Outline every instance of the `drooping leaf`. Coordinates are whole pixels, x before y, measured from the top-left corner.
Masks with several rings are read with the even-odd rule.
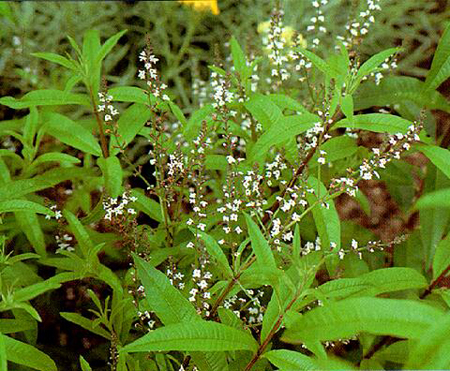
[[[165,325],[177,323],[185,321],[186,322],[198,320],[199,318],[195,309],[191,304],[175,287],[171,285],[169,280],[165,274],[159,271],[150,264],[135,255],[134,259],[137,269],[138,275],[144,287],[146,296],[145,300],[149,306],[156,314]],[[200,349],[189,349],[192,350],[202,350]]]
[[[243,350],[256,351],[258,345],[255,339],[249,333],[215,322],[197,320],[183,322],[162,327],[155,330],[147,334],[121,349],[120,352],[140,352],[163,351],[171,351],[175,350],[184,351],[224,351]]]
[[[89,331],[105,338],[111,341],[111,335],[104,328],[99,325],[96,325],[93,320],[88,319],[84,317],[77,313],[64,312],[60,312],[60,315],[66,320],[76,324],[81,327]]]
[[[42,174],[29,179],[25,179],[15,180],[8,183],[4,183],[0,185],[0,200],[8,200],[18,198],[37,191],[51,187],[61,182],[89,174],[85,169],[73,167],[71,168],[57,168],[49,170]]]
[[[24,200],[12,200],[8,201],[0,201],[0,213],[12,212],[27,211],[52,216],[54,216],[54,212],[47,208],[35,202]]]
[[[101,149],[96,138],[86,128],[65,116],[54,112],[47,112],[42,114],[45,121],[44,129],[46,133],[56,138],[67,145],[96,156],[101,156]]]
[[[69,69],[73,71],[75,71],[77,68],[76,64],[72,61],[65,57],[58,54],[47,52],[39,52],[35,53],[31,53],[31,55],[40,58],[53,62]]]
[[[14,109],[20,109],[38,106],[65,105],[72,105],[70,104],[89,106],[90,104],[88,97],[86,95],[48,89],[49,90],[35,90],[25,94],[22,98],[18,99],[11,97],[4,97],[0,98],[0,103]]]
[[[293,323],[283,335],[283,340],[292,343],[298,343],[304,340],[317,340],[321,341],[348,338],[360,332],[366,332],[377,335],[389,335],[402,338],[418,339],[433,324],[442,318],[443,312],[436,308],[416,301],[392,299],[385,299],[365,297],[347,299],[337,302],[331,302],[324,306],[312,310]]]

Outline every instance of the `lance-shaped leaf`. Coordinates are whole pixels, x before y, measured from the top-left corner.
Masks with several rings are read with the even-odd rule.
[[[95,63],[101,63],[102,61],[117,43],[120,38],[128,31],[126,30],[122,30],[112,36],[102,45],[95,58]]]
[[[450,150],[436,146],[428,145],[418,145],[417,148],[440,170],[450,179]]]
[[[339,73],[333,69],[330,65],[321,58],[315,54],[301,47],[297,47],[294,49],[296,49],[304,56],[310,60],[315,67],[325,74],[329,75],[332,77],[336,77]]]
[[[254,94],[249,100],[245,102],[244,106],[252,115],[262,126],[265,131],[284,117],[281,110],[276,104],[272,102],[270,98],[261,94]]]
[[[421,197],[418,201],[415,206],[418,209],[442,208],[450,208],[450,188],[444,188],[446,189],[441,189],[437,191],[429,193]]]
[[[12,200],[8,201],[4,201],[0,202],[0,213],[10,212],[29,211],[35,213],[43,214],[45,215],[54,216],[54,212],[47,208],[35,202],[24,200]]]
[[[22,98],[18,99],[11,97],[6,97],[0,98],[0,103],[14,109],[20,109],[38,106],[65,105],[72,104],[89,106],[90,104],[88,97],[83,94],[78,94],[56,90],[52,90],[35,90],[25,94]]]
[[[11,362],[16,363],[28,367],[32,369],[46,371],[57,371],[56,365],[52,359],[47,355],[36,348],[30,345],[14,339],[10,337],[0,334],[4,343],[5,351],[7,360]]]
[[[163,221],[161,206],[158,202],[144,195],[140,189],[132,189],[130,194],[138,199],[134,202],[135,207],[149,216],[153,219],[159,222]]]
[[[431,109],[439,109],[445,111],[450,112],[450,104],[443,95],[436,91],[432,90],[422,91],[424,83],[418,79],[406,76],[393,76],[381,79],[381,84],[377,85],[373,82],[367,82],[361,85],[354,96],[354,105],[355,110],[360,110],[376,106],[393,106],[396,104],[410,101],[415,103],[419,107],[425,107]]]
[[[135,255],[134,259],[137,269],[138,275],[145,289],[145,299],[147,303],[165,325],[186,321],[191,321],[198,320],[199,317],[195,309],[191,304],[170,282],[166,275],[155,268],[150,264]],[[201,350],[199,349],[191,349],[194,350]]]
[[[186,140],[188,141],[192,140],[197,137],[202,125],[203,120],[207,120],[210,116],[214,110],[213,105],[209,104],[195,111],[191,116],[183,130],[183,134]]]
[[[119,159],[115,156],[111,156],[105,159],[101,157],[98,161],[103,173],[105,187],[110,197],[116,198],[120,194],[123,174],[121,166]]]
[[[81,327],[89,331],[105,338],[106,339],[111,340],[111,334],[107,331],[93,320],[86,318],[77,313],[64,312],[60,312],[60,315],[66,320],[76,324]]]
[[[272,350],[264,354],[265,359],[266,358],[280,370],[283,371],[308,370],[330,370],[334,369],[345,370],[354,370],[355,368],[350,364],[341,360],[331,358],[319,359],[308,356],[299,352],[285,349],[275,349],[277,350]]]
[[[14,199],[37,191],[51,187],[59,183],[67,180],[89,175],[92,173],[83,168],[72,167],[70,168],[58,168],[52,169],[42,174],[29,179],[22,179],[13,181],[8,183],[4,183],[0,185],[0,200]]]
[[[291,139],[313,127],[315,123],[320,122],[320,118],[315,115],[306,113],[301,115],[296,115],[278,118],[276,123],[272,124],[260,137],[252,148],[248,156],[250,161],[264,156],[272,146],[281,144]]]
[[[426,279],[422,275],[412,268],[400,267],[394,267],[390,268],[378,269],[354,278],[344,278],[328,281],[316,289],[329,298],[343,298],[351,296],[373,296],[388,292],[410,289],[418,289],[425,288],[428,284]]]
[[[431,67],[426,77],[425,83],[423,87],[424,90],[433,90],[435,89],[450,76],[450,23],[446,28],[440,40],[434,56]]]
[[[206,249],[209,255],[215,258],[217,262],[221,267],[221,271],[231,278],[233,277],[233,272],[230,266],[227,258],[220,246],[213,237],[203,232],[197,231],[200,236],[205,242]]]
[[[312,310],[293,322],[283,336],[282,340],[292,343],[300,343],[305,340],[315,340],[324,341],[350,337],[358,333],[365,332],[377,335],[390,335],[396,337],[418,339],[434,323],[442,318],[443,312],[439,309],[416,301],[365,297],[347,299],[337,302],[332,302]]]
[[[231,52],[234,66],[235,67],[235,71],[239,73],[239,74],[242,80],[243,79],[247,78],[247,71],[248,69],[244,52],[243,51],[235,37],[233,36],[230,41]]]
[[[92,133],[81,125],[72,120],[67,117],[57,113],[51,112],[42,113],[45,121],[44,129],[46,133],[56,138],[62,142],[72,147],[96,156],[101,156],[101,149],[96,138],[92,134]]]
[[[274,270],[277,269],[273,253],[267,241],[262,233],[256,224],[249,215],[245,214],[246,221],[253,251],[255,253],[259,266]]]
[[[199,319],[170,325],[159,328],[147,334],[122,348],[120,352],[128,352],[175,351],[221,351],[248,350],[254,352],[258,347],[256,340],[247,332],[215,322],[203,321]]]
[[[373,114],[369,114],[359,115],[353,116],[352,120],[347,119],[339,120],[333,128],[343,127],[355,129],[359,129],[382,133],[388,133],[392,134],[401,133],[405,134],[409,126],[413,123],[398,116],[387,114],[380,114],[377,113]]]
[[[339,217],[333,201],[329,200],[327,203],[327,207],[319,203],[312,209],[312,213],[321,242],[324,249],[328,250],[333,242],[335,245],[334,251],[340,250],[341,240],[341,227]],[[309,186],[315,190],[315,194],[306,193],[306,198],[310,206],[318,201],[318,196],[322,197],[327,194],[327,190],[323,184],[319,180],[312,176],[310,176],[307,181]],[[327,260],[327,265],[329,270],[333,271],[337,263],[336,256],[333,255],[330,259]]]
[[[75,71],[77,70],[77,66],[75,62],[66,58],[66,57],[62,56],[58,54],[47,52],[39,52],[35,53],[31,53],[31,55],[40,58],[47,60],[65,67],[71,70]]]

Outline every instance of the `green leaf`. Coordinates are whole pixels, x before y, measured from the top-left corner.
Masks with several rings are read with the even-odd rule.
[[[83,356],[80,355],[80,364],[82,371],[92,371],[92,369],[89,364],[83,357]]]
[[[437,244],[433,261],[433,280],[439,277],[442,273],[450,264],[450,234],[448,234],[445,239],[442,240]]]
[[[417,145],[417,148],[440,170],[450,179],[450,150],[436,146],[430,145]]]
[[[36,253],[42,257],[46,257],[46,246],[43,232],[40,224],[39,219],[34,211],[27,211],[16,211],[15,214],[16,220],[22,231],[26,236]],[[53,211],[48,210],[51,214],[48,215],[54,215]]]
[[[423,91],[424,82],[412,77],[404,76],[393,76],[381,79],[381,84],[377,85],[373,82],[365,82],[358,90],[354,97],[355,110],[361,110],[376,106],[394,106],[401,103],[414,102],[417,106],[432,109],[439,109],[450,113],[450,104],[443,95],[436,91],[429,90]]]
[[[19,289],[14,292],[14,299],[17,301],[27,301],[32,299],[38,296],[47,291],[51,290],[58,289],[61,285],[50,280],[45,281],[41,282]]]
[[[228,371],[229,369],[227,359],[227,353],[219,351],[217,352],[190,352],[189,354],[191,355],[193,363],[201,370],[216,371]]]
[[[176,104],[172,102],[168,102],[170,108],[175,117],[179,120],[183,127],[184,127],[187,125],[187,121],[182,111]]]
[[[143,212],[149,216],[154,220],[159,222],[163,222],[163,217],[161,209],[161,205],[156,201],[144,195],[140,189],[132,189],[130,194],[138,199],[134,203],[137,209]]]
[[[150,264],[135,255],[134,259],[139,277],[144,287],[146,296],[145,299],[148,305],[156,314],[165,325],[186,321],[192,321],[200,319],[195,309],[191,304],[170,282],[166,275],[155,268]],[[193,350],[201,350],[199,349],[190,349]]]
[[[409,359],[405,369],[418,369],[439,370],[450,369],[450,340],[448,335],[450,331],[450,315],[446,314],[427,329],[413,346],[411,350]]]
[[[183,135],[187,141],[190,141],[197,137],[200,131],[202,124],[203,120],[207,120],[210,115],[215,111],[211,104],[208,104],[193,113],[187,123],[183,131]]]
[[[29,179],[16,180],[8,183],[0,184],[0,200],[11,199],[24,196],[25,195],[51,187],[61,182],[71,179],[77,178],[81,176],[86,176],[86,169],[75,168],[58,168],[52,169],[42,174]]]
[[[48,152],[50,153],[45,153],[36,158],[34,162],[33,160],[32,166],[34,167],[46,162],[58,162],[61,164],[67,163],[68,164],[77,164],[81,163],[80,159],[79,159],[75,157],[64,153],[54,152]]]
[[[60,315],[65,319],[80,326],[81,327],[89,331],[105,338],[111,341],[111,335],[103,328],[99,325],[95,325],[94,320],[90,320],[84,317],[77,313],[61,312],[60,311]]]
[[[4,201],[0,202],[0,213],[13,212],[24,211],[28,211],[45,215],[54,216],[54,212],[47,208],[37,203],[31,201],[21,200],[12,200],[8,201]]]
[[[20,332],[27,331],[33,329],[35,324],[34,320],[30,319],[29,320],[23,319],[0,319],[0,333],[5,334],[15,333]]]
[[[32,57],[33,56],[53,62],[69,69],[73,71],[77,71],[77,67],[76,64],[72,61],[58,54],[47,52],[38,52],[36,53],[31,53]]]
[[[282,340],[291,343],[300,343],[305,340],[317,340],[322,341],[348,338],[360,332],[366,332],[377,335],[389,335],[402,338],[419,339],[430,326],[442,318],[443,312],[436,308],[416,301],[406,300],[361,297],[347,299],[337,302],[332,302],[322,307],[318,307],[306,313],[292,324],[284,334]]]
[[[333,163],[338,160],[349,157],[353,155],[358,151],[358,147],[354,139],[344,135],[331,138],[319,147],[320,149],[326,152],[326,157],[325,155],[327,161]],[[310,168],[318,166],[317,158],[320,156],[316,153],[313,158],[309,163]]]
[[[379,269],[366,273],[354,278],[344,278],[328,281],[317,288],[322,294],[329,298],[343,298],[351,296],[375,296],[384,293],[409,289],[419,289],[427,287],[427,281],[422,275],[412,268],[398,267],[387,268]]]
[[[14,22],[14,18],[12,14],[10,4],[6,2],[0,2],[0,16],[4,16],[7,18],[12,22]],[[5,369],[6,371],[6,366]]]
[[[119,159],[115,156],[111,156],[105,159],[103,158],[99,158],[98,161],[103,173],[105,187],[107,192],[110,197],[117,198],[121,191],[122,182],[123,174],[122,168]]]
[[[409,127],[413,123],[398,116],[387,114],[374,113],[372,114],[355,115],[351,121],[347,118],[339,121],[332,127],[334,128],[343,127],[355,129],[359,129],[382,133],[388,133],[392,134],[401,133],[406,133]]]
[[[300,53],[311,61],[313,65],[326,75],[330,75],[332,77],[336,77],[337,75],[336,71],[333,71],[331,67],[321,58],[315,54],[301,47],[296,47],[295,49],[300,52]]]
[[[283,94],[271,94],[266,96],[282,110],[288,109],[300,113],[309,113],[306,108],[294,99],[290,97]]]
[[[233,276],[233,272],[229,265],[228,260],[226,256],[221,248],[214,238],[203,232],[197,231],[200,237],[204,240],[206,248],[208,254],[215,258],[216,262],[221,266],[221,270],[230,278],[234,277]]]
[[[450,24],[448,24],[439,42],[435,53],[433,59],[431,67],[426,77],[425,83],[423,87],[424,90],[433,90],[435,89],[450,76]]]
[[[299,352],[285,349],[276,349],[268,352],[263,355],[266,358],[281,371],[313,370],[351,370],[356,369],[351,364],[338,359],[329,358],[323,359],[318,359],[307,356]]]
[[[120,352],[140,352],[163,351],[204,351],[208,352],[213,351],[221,351],[248,350],[254,352],[258,348],[258,344],[252,336],[246,332],[216,322],[212,322],[197,320],[179,323],[166,326],[157,329],[147,334],[121,349]]]
[[[122,30],[109,38],[101,47],[97,54],[95,58],[95,64],[100,63],[101,63],[106,56],[112,49],[117,43],[120,38],[128,31],[126,30]]]
[[[231,52],[233,61],[233,64],[236,72],[239,73],[240,77],[242,81],[246,79],[248,77],[247,74],[247,65],[245,55],[243,51],[235,37],[233,36],[230,41]]]
[[[3,370],[7,371],[8,370],[7,363],[7,358],[5,340],[5,336],[0,331],[0,369]],[[0,10],[1,8],[1,3],[0,5]]]
[[[205,158],[205,168],[208,170],[217,170],[226,171],[227,167],[227,161],[225,156],[223,155],[206,155]]]
[[[53,360],[47,355],[36,348],[28,344],[19,341],[4,335],[0,334],[3,339],[5,345],[7,360],[11,362],[29,367],[33,369],[45,371],[57,371],[57,368]]]
[[[128,86],[121,86],[119,87],[115,87],[108,90],[108,94],[112,96],[114,101],[121,102],[125,102],[140,103],[144,105],[150,104],[149,96],[146,91],[140,88]]]
[[[44,129],[46,133],[56,138],[67,145],[96,156],[101,156],[101,149],[96,138],[92,135],[93,134],[81,125],[73,121],[67,117],[57,113],[51,112],[47,112],[43,114],[45,122]]]
[[[252,115],[262,126],[264,130],[267,130],[273,125],[283,118],[282,110],[267,96],[259,94],[254,94],[250,99],[245,102],[244,106]]]
[[[264,267],[271,269],[275,269],[277,268],[273,254],[273,253],[267,241],[262,233],[259,228],[249,215],[245,214],[244,213],[246,221],[253,251],[256,256],[258,265]]]
[[[149,108],[145,105],[136,103],[129,107],[121,114],[119,119],[117,123],[118,127],[118,132],[121,143],[118,144],[122,145],[128,145],[145,125],[150,118],[151,112]],[[116,155],[120,149],[113,147],[117,145],[114,140],[111,140],[110,145],[110,149],[111,155]]]
[[[90,104],[88,97],[83,94],[78,94],[56,90],[47,89],[49,90],[38,90],[32,91],[26,94],[20,99],[16,99],[12,97],[6,97],[0,98],[0,103],[14,109],[19,109],[28,108],[36,106],[65,105],[71,104],[89,106]]]
[[[63,212],[64,217],[67,221],[69,225],[71,231],[74,235],[85,257],[89,256],[91,251],[95,248],[93,243],[88,234],[85,228],[74,214],[72,214],[69,210],[65,209]]]
[[[336,244],[334,251],[339,251],[341,244],[341,229],[339,216],[335,206],[333,200],[329,200],[327,203],[329,207],[327,208],[321,205],[320,203],[312,209],[312,213],[319,237],[320,237],[322,248],[328,251],[332,243]],[[321,197],[325,196],[327,194],[327,190],[323,183],[311,175],[307,182],[309,186],[313,188],[316,192],[316,194],[306,193],[306,198],[310,206],[317,202],[319,193]],[[328,268],[329,270],[333,271],[337,264],[336,256],[334,255],[327,260]]]
[[[300,115],[297,115],[282,117],[269,127],[260,137],[252,148],[248,156],[250,163],[256,159],[259,159],[266,155],[270,148],[275,145],[275,146],[280,145],[313,127],[315,123],[320,122],[320,120],[316,115],[308,114],[304,114]]]
[[[450,208],[450,187],[445,189],[441,189],[437,191],[429,193],[421,197],[418,201],[415,206],[418,209],[441,208]]]
[[[355,88],[352,89],[353,92],[358,85],[363,77],[368,75],[373,72],[379,70],[379,67],[385,60],[390,58],[394,54],[400,51],[402,48],[391,48],[380,52],[376,54],[363,63],[359,69],[356,76],[356,81],[353,85]]]
[[[348,121],[351,122],[353,121],[354,104],[352,95],[348,94],[341,98],[341,104],[340,102],[341,109]]]

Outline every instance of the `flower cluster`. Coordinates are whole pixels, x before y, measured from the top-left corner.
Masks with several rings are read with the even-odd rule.
[[[328,4],[328,0],[313,0],[312,5],[316,10],[316,15],[310,19],[311,23],[307,28],[307,32],[314,32],[314,35],[318,35],[316,34],[321,33],[327,34],[327,30],[324,24],[325,18],[323,14],[321,7]],[[320,40],[317,36],[312,41],[312,47],[315,48],[320,45]]]
[[[58,210],[56,205],[52,205],[51,207],[50,205],[50,210],[52,210],[55,214],[55,219],[58,220],[62,218],[62,212],[59,210]],[[51,218],[51,216],[47,214],[45,217],[45,219],[50,220]]]
[[[110,198],[103,201],[103,208],[106,213],[104,218],[111,221],[115,217],[125,215],[127,214],[132,215],[136,214],[136,211],[132,208],[127,205],[131,202],[136,202],[137,198],[133,196],[131,198],[127,192],[122,194],[120,201],[118,198]]]
[[[197,312],[204,315],[207,318],[210,314],[210,310],[211,306],[208,302],[211,298],[211,293],[207,290],[211,284],[212,274],[204,269],[194,269],[192,273],[192,279],[194,286],[189,292],[190,296],[189,301],[197,303]],[[206,264],[202,264],[203,266]]]
[[[113,99],[113,97],[107,93],[99,92],[98,95],[100,104],[96,107],[98,112],[103,112],[103,118],[106,123],[113,120],[113,116],[119,115],[119,111],[110,103]]]
[[[290,76],[289,72],[282,66],[289,60],[285,54],[285,48],[287,41],[285,37],[286,33],[282,20],[284,13],[281,9],[276,9],[272,14],[270,22],[270,26],[267,39],[263,39],[263,42],[266,41],[269,52],[268,58],[275,67],[271,71],[271,76],[279,76],[283,80],[287,80]]]
[[[69,242],[70,242],[74,239],[68,234],[63,234],[62,237],[58,235],[55,236],[55,239],[59,248],[57,252],[65,251],[69,251],[70,252],[75,251],[75,250]]]
[[[214,91],[213,98],[216,103],[213,103],[213,107],[219,110],[223,107],[228,103],[232,103],[234,98],[234,93],[230,91],[231,84],[229,78],[224,78],[220,77],[216,72],[212,72],[211,75],[212,80],[211,85]]]
[[[252,325],[258,325],[262,323],[264,315],[265,309],[262,305],[260,300],[264,295],[264,291],[260,288],[255,294],[255,290],[248,289],[243,291],[243,292],[248,298],[237,296],[239,295],[234,295],[224,300],[223,308],[232,310],[235,315],[239,318],[243,319],[247,324]]]
[[[144,63],[144,70],[139,70],[138,75],[139,79],[145,80],[151,94],[152,94],[156,97],[162,97],[163,100],[167,101],[171,100],[168,95],[164,94],[164,90],[168,87],[166,84],[160,82],[155,65],[159,60],[152,52],[151,48],[149,46],[139,54],[139,61]]]

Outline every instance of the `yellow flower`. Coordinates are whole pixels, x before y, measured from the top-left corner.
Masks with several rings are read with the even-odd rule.
[[[210,10],[214,15],[218,15],[219,14],[219,10],[217,2],[217,0],[178,0],[178,2],[182,3],[182,4],[190,6],[199,11]]]

